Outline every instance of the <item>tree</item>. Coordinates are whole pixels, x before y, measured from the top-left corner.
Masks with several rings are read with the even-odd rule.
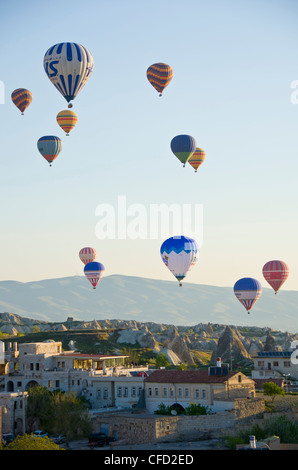
[[[47,437],[38,437],[31,434],[24,434],[24,436],[18,436],[9,444],[3,450],[60,450],[59,446],[53,442]]]
[[[51,393],[46,387],[36,386],[38,387],[32,387],[29,389],[27,402],[26,407],[26,414],[27,428],[31,433],[37,426],[47,429],[48,425],[52,418],[52,414]]]
[[[283,389],[273,382],[267,382],[262,385],[262,386],[264,393],[264,394],[272,397],[272,402],[273,402],[276,395],[278,395],[285,396],[285,392]]]
[[[44,387],[36,387],[30,389],[26,409],[27,423],[28,421],[30,431],[32,431],[36,425],[49,433],[58,434],[64,434],[67,446],[69,441],[75,437],[88,435],[91,430],[91,421],[88,412],[89,405],[88,401],[77,397],[74,393],[70,392],[66,393],[60,390],[52,392]]]
[[[88,435],[91,431],[92,427],[88,412],[89,407],[87,401],[78,399],[75,394],[70,392],[66,393],[60,392],[53,395],[53,402],[54,416],[51,431],[58,434],[63,434],[65,437],[67,447],[71,439],[76,437]]]
[[[170,364],[165,354],[161,353],[158,353],[156,357],[156,367],[160,368],[161,367],[166,367],[170,365]]]

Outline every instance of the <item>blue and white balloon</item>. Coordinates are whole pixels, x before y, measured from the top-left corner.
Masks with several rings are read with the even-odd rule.
[[[240,301],[249,314],[253,306],[260,297],[262,292],[262,288],[261,283],[257,280],[253,278],[242,278],[237,281],[234,286],[234,293],[238,300]]]
[[[90,53],[87,48],[79,44],[68,42],[57,44],[49,48],[44,57],[44,68],[47,75],[51,82],[55,86],[68,102],[73,100],[88,81],[92,73],[94,64],[92,55]]]
[[[160,252],[163,262],[176,278],[179,282],[180,287],[182,285],[181,281],[185,278],[187,273],[191,268],[192,266],[196,264],[199,254],[199,250],[197,242],[191,238],[181,235],[172,237],[164,241],[160,248]]]

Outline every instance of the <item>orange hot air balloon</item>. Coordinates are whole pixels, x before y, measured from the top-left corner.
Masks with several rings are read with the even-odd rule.
[[[60,112],[59,112],[56,117],[57,122],[61,128],[65,131],[67,136],[68,136],[70,131],[74,128],[78,120],[78,118],[75,112],[73,111],[68,110],[64,110]]]
[[[171,81],[173,77],[173,70],[171,66],[167,64],[163,63],[157,63],[150,66],[147,70],[147,79],[155,89],[159,92],[159,96],[162,96],[162,93],[167,86],[168,86]]]
[[[196,148],[195,152],[192,155],[189,159],[188,161],[191,166],[195,169],[195,173],[196,172],[199,167],[203,162],[206,156],[205,151],[200,148]]]
[[[23,116],[24,112],[31,103],[33,97],[32,93],[28,90],[23,88],[19,88],[19,89],[14,90],[11,95],[11,98],[16,107],[20,110]]]

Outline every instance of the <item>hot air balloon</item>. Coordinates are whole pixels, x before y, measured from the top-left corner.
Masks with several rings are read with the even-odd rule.
[[[78,118],[75,112],[70,110],[66,110],[59,112],[56,117],[57,122],[61,128],[65,131],[67,136],[69,136],[69,132],[74,128],[78,120]]]
[[[242,278],[237,281],[234,286],[234,291],[235,295],[249,313],[251,309],[255,303],[259,298],[262,292],[262,287],[259,281],[255,279],[251,278]]]
[[[162,93],[169,84],[173,77],[173,71],[172,67],[164,63],[157,63],[150,66],[147,70],[147,78],[151,85],[159,92],[159,96],[162,96]]]
[[[89,280],[95,290],[98,283],[101,279],[105,270],[105,269],[103,265],[104,264],[95,261],[88,263],[87,263],[84,268],[84,273],[87,279]]]
[[[187,135],[178,135],[172,139],[170,146],[172,151],[177,158],[182,162],[185,168],[185,164],[191,156],[192,156],[196,149],[196,143],[195,139],[191,136]]]
[[[182,236],[175,236],[165,240],[161,246],[160,251],[161,257],[164,263],[176,278],[179,282],[179,285],[182,286],[181,282],[185,277],[190,268],[197,262],[199,249],[196,241],[190,238],[180,235]]]
[[[55,136],[43,136],[38,140],[37,145],[39,151],[44,158],[49,162],[49,163],[51,167],[52,162],[55,160],[62,149],[62,142],[60,138]]]
[[[197,147],[195,151],[190,157],[188,160],[188,162],[195,170],[196,173],[199,167],[203,162],[205,158],[205,151],[200,148]]]
[[[90,53],[85,47],[79,44],[68,42],[67,42],[54,45],[48,49],[44,57],[44,68],[47,75],[50,80],[63,96],[68,103],[73,100],[88,81],[92,73],[94,64],[92,55]]]
[[[277,295],[278,291],[287,279],[289,275],[289,267],[285,262],[277,260],[273,260],[267,262],[263,267],[263,275],[265,279],[274,290]]]
[[[89,263],[94,261],[96,259],[97,253],[95,249],[90,247],[84,247],[86,248],[82,248],[79,252],[79,257],[80,259],[85,265]]]
[[[19,88],[19,89],[14,90],[11,95],[11,98],[16,107],[20,110],[23,116],[24,112],[31,103],[33,97],[32,93],[28,90],[23,88]]]

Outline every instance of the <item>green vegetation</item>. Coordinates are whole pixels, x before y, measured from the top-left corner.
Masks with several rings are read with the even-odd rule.
[[[27,426],[32,430],[37,426],[49,433],[56,434],[61,434],[65,436],[66,446],[73,439],[78,437],[87,436],[91,430],[91,422],[88,413],[89,404],[88,401],[70,392],[66,393],[61,391],[50,392],[47,388],[38,386],[30,389],[26,409]]]
[[[249,430],[241,431],[236,435],[226,437],[226,446],[232,449],[236,449],[236,444],[249,444],[249,435],[254,435],[257,441],[270,437],[275,435],[279,437],[281,443],[298,443],[298,421],[293,421],[286,418],[286,416],[280,416],[282,417],[272,418],[264,423],[263,426],[255,425]]]
[[[194,403],[190,403],[190,405],[184,409],[181,407],[173,405],[169,406],[167,406],[163,403],[161,403],[158,407],[158,409],[154,411],[154,414],[161,415],[172,415],[173,411],[178,415],[194,416],[195,415],[206,415],[211,414],[211,409],[207,406],[202,405]]]
[[[264,394],[272,397],[272,402],[273,402],[276,395],[278,395],[285,396],[285,392],[283,388],[280,387],[276,384],[272,382],[267,382],[262,385],[262,386],[264,393]]]

